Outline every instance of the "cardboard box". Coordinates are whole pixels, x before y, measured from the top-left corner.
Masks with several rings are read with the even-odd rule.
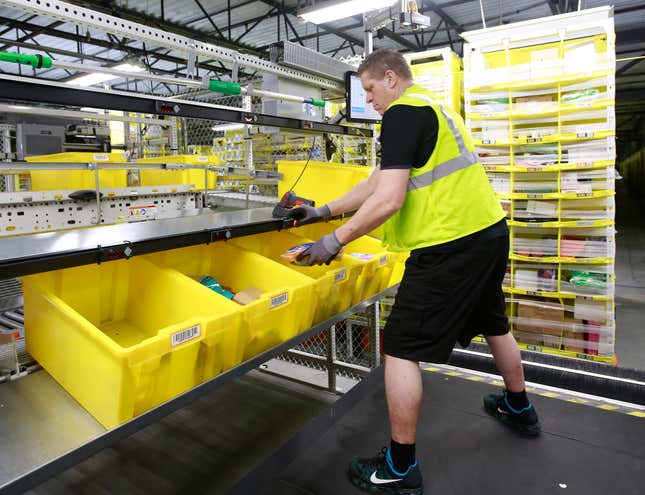
[[[563,332],[563,350],[574,352],[579,352],[583,353],[586,352],[585,347],[585,332],[574,332],[568,329]],[[567,327],[572,324],[582,325],[584,324],[583,320],[573,318],[573,317],[565,316],[565,323]]]
[[[262,291],[254,287],[249,287],[239,292],[233,297],[233,301],[234,301],[240,304],[245,305],[250,303],[260,298],[263,293]]]
[[[515,103],[522,103],[522,104],[538,102],[553,102],[553,94],[548,94],[546,95],[537,95],[522,97],[518,97],[515,99]]]
[[[514,336],[518,342],[529,345],[543,346],[544,342],[540,334],[527,333],[518,331],[514,331]]]
[[[527,300],[518,303],[518,318],[524,319],[516,324],[517,331],[556,336],[560,337],[562,330],[561,324],[564,320],[564,310],[560,307],[556,308],[552,307],[545,307],[543,302]],[[554,322],[559,323],[554,325],[545,325],[540,323],[542,322]]]

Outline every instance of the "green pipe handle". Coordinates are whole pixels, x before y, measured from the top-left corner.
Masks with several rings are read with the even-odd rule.
[[[52,58],[44,56],[38,54],[36,55],[21,54],[8,52],[0,52],[0,61],[27,65],[31,65],[34,69],[43,68],[52,68]]]

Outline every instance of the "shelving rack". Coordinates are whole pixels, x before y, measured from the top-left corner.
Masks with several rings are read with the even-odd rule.
[[[509,264],[504,284],[511,328],[522,348],[605,362],[614,361],[614,262],[615,252],[614,233],[615,129],[614,110],[615,88],[615,40],[612,7],[594,9],[464,33],[464,93],[466,122],[495,191],[507,214],[511,234]]]
[[[416,82],[436,95],[441,102],[449,106],[459,113],[461,113],[463,94],[463,75],[461,58],[447,47],[440,49],[405,54],[406,59],[410,65]]]

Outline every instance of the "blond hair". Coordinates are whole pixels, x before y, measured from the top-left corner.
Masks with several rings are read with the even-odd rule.
[[[402,79],[407,80],[413,80],[413,75],[411,69],[402,54],[397,51],[390,49],[379,49],[368,55],[360,65],[358,69],[359,76],[367,72],[371,78],[378,79],[382,79],[387,70],[391,70],[395,73]]]

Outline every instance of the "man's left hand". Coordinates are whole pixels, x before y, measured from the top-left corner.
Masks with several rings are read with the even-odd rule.
[[[336,256],[343,246],[333,232],[331,234],[324,236],[298,256],[296,261],[302,261],[306,259],[306,261],[309,266],[316,265],[320,265],[324,264],[329,265]]]

